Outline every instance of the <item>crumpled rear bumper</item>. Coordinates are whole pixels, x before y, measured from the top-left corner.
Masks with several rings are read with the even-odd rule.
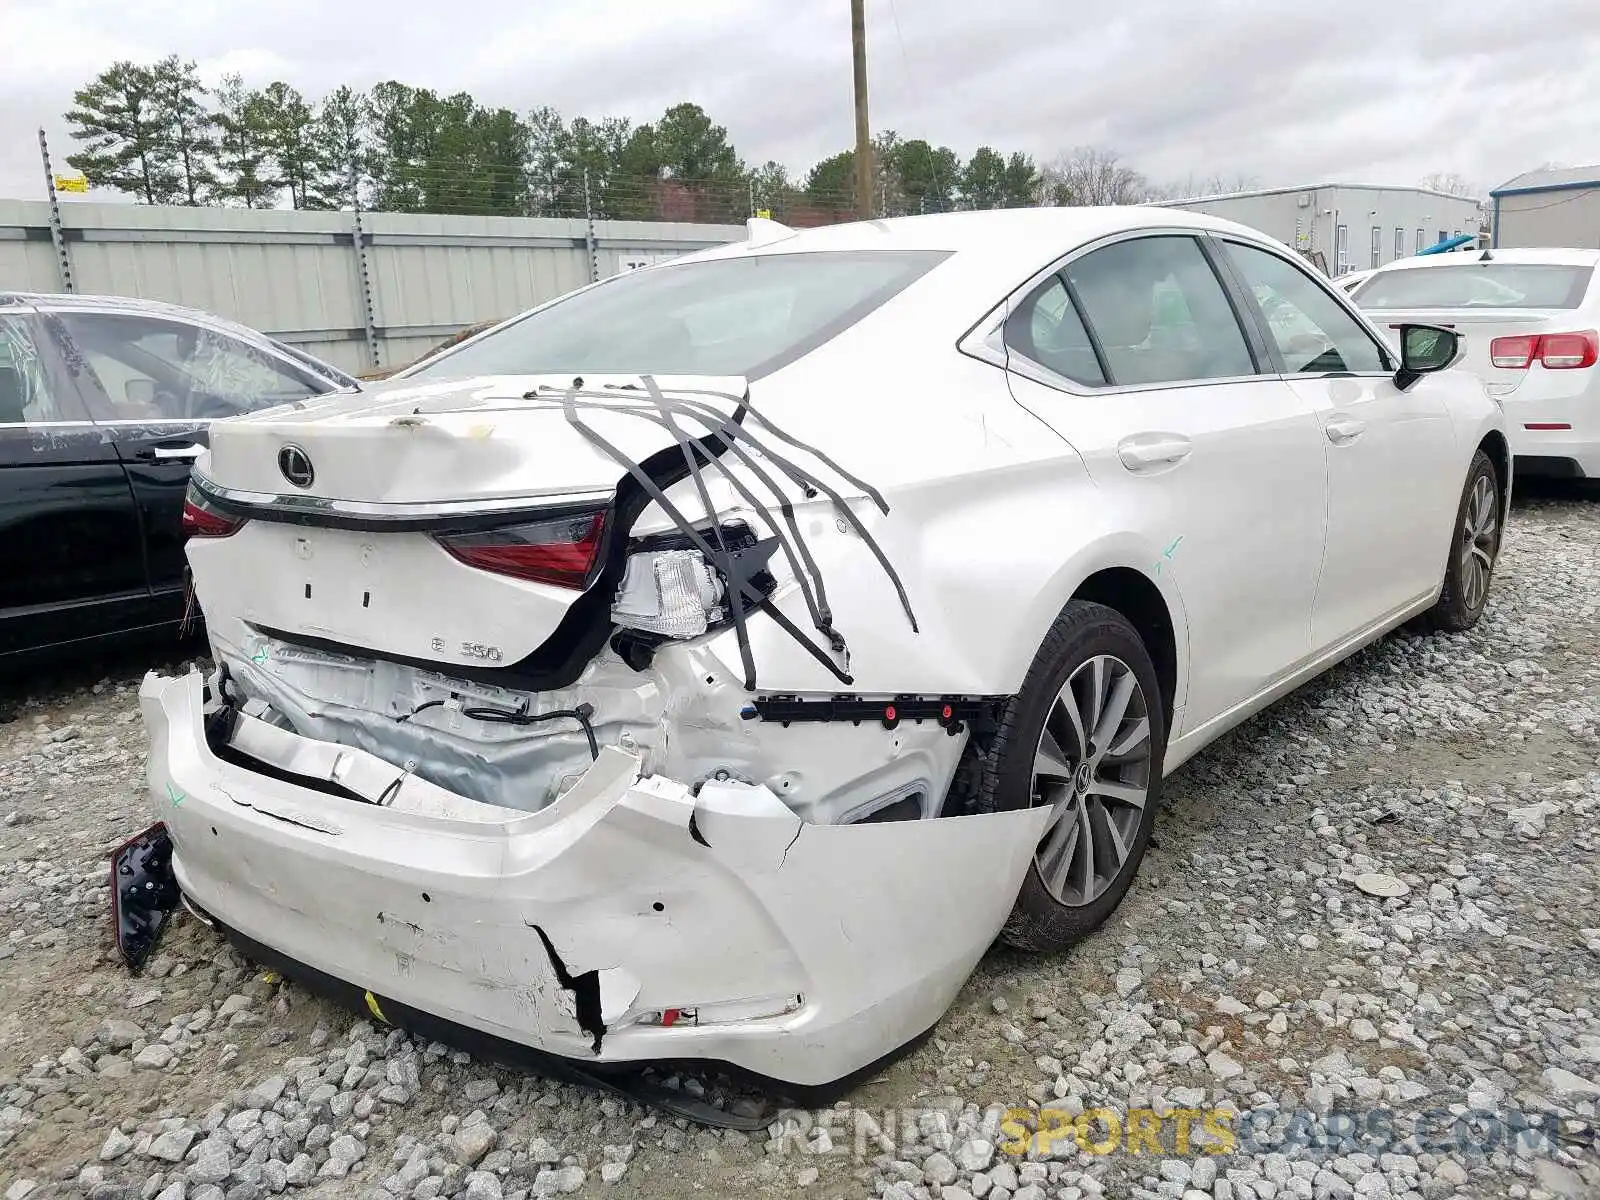
[[[636,758],[608,747],[573,790],[534,815],[462,799],[362,751],[307,739],[239,715],[229,750],[206,742],[201,676],[164,679],[151,674],[139,691],[150,742],[147,770],[151,798],[174,843],[173,868],[184,893],[224,925],[297,963],[460,1026],[593,1065],[699,1058],[806,1087],[837,1081],[915,1039],[942,1015],[1007,916],[1042,831],[1046,810],[859,825],[805,825],[763,786],[708,783],[695,795],[671,780],[639,777]]]

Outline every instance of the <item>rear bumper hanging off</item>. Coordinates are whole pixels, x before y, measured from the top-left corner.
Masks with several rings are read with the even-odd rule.
[[[801,822],[768,788],[737,783],[706,783],[696,795],[674,780],[640,776],[637,758],[609,746],[572,790],[534,814],[464,799],[357,749],[315,741],[236,713],[226,746],[207,744],[200,676],[163,679],[151,674],[139,692],[149,736],[148,780],[151,799],[171,841],[171,879],[250,953],[275,959],[291,975],[337,982],[383,1020],[471,1034],[566,1060],[583,1075],[664,1060],[726,1064],[784,1084],[812,1088],[844,1080],[917,1038],[942,1016],[1010,910],[1047,816],[1045,809],[889,823],[818,825]]]

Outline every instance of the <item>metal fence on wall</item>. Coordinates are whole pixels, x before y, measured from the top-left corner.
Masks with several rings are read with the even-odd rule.
[[[690,251],[739,239],[743,227],[672,222],[169,207],[87,202],[0,200],[0,290],[128,295],[186,305],[238,320],[352,372],[401,366],[464,327],[504,317],[598,279]]]

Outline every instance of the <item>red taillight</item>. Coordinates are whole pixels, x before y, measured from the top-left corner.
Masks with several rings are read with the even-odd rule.
[[[242,527],[244,521],[221,513],[205,505],[204,501],[191,492],[185,499],[180,522],[182,537],[216,538],[229,536]]]
[[[602,511],[511,526],[478,533],[439,536],[438,541],[448,553],[465,564],[496,574],[578,590],[588,587],[599,562],[604,539],[607,513]]]
[[[1595,330],[1576,333],[1549,334],[1541,336],[1540,362],[1548,369],[1579,369],[1594,366],[1600,357],[1600,337]]]
[[[1535,361],[1552,370],[1589,368],[1600,359],[1600,333],[1590,331],[1567,333],[1512,335],[1493,339],[1490,346],[1490,358],[1495,367],[1505,369],[1527,369]]]

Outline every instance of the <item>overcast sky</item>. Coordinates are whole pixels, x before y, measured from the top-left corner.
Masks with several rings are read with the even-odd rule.
[[[1074,144],[1103,144],[1158,181],[1244,173],[1268,185],[1334,181],[1413,183],[1428,172],[1457,172],[1485,189],[1550,160],[1575,165],[1600,161],[1600,5],[1591,0],[1456,0],[1442,4],[1363,0],[1284,4],[1255,0],[1130,0],[1094,5],[1034,0],[867,0],[872,126],[950,145],[965,156],[980,144],[1031,152],[1041,163]],[[62,117],[75,87],[118,58],[149,61],[174,52],[197,61],[207,81],[236,70],[255,86],[281,78],[314,96],[344,81],[362,88],[387,77],[522,110],[548,103],[567,113],[651,120],[671,103],[692,99],[726,127],[745,160],[778,159],[800,177],[814,160],[847,147],[852,137],[848,0],[690,0],[670,5],[657,0],[471,0],[467,3],[401,0],[0,0],[0,196],[43,198],[36,129],[46,127],[59,161],[71,148]]]

